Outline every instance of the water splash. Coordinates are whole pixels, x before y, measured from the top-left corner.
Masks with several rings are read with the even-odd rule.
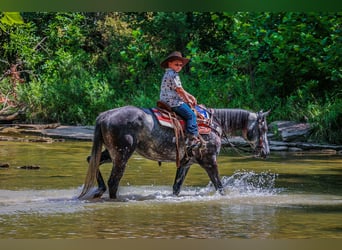
[[[272,195],[276,194],[281,191],[275,187],[275,183],[278,176],[277,174],[269,172],[265,172],[255,173],[254,171],[238,170],[233,175],[229,177],[225,176],[222,178],[222,182],[224,189],[230,192],[236,192],[242,195],[244,194],[249,195],[253,194],[254,195]]]
[[[159,202],[179,202],[223,200],[232,198],[243,197],[264,197],[275,195],[280,193],[281,189],[275,187],[275,183],[278,175],[270,172],[262,172],[258,173],[251,171],[240,170],[235,172],[232,176],[223,176],[221,180],[224,188],[225,194],[223,196],[217,192],[211,182],[205,187],[183,186],[179,196],[172,195],[172,186],[134,186],[120,187],[118,200],[128,202],[142,201]]]

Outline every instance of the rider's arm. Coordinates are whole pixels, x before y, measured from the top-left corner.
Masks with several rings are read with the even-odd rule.
[[[197,101],[195,97],[187,92],[181,87],[177,87],[176,90],[176,91],[180,97],[184,100],[184,102],[188,103],[190,106],[194,106],[197,105]]]

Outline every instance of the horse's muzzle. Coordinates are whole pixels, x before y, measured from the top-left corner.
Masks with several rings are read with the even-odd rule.
[[[264,159],[268,158],[267,157],[270,153],[269,149],[264,148],[260,148],[259,151],[259,157],[263,158]]]
[[[267,148],[263,147],[257,147],[255,150],[255,157],[258,158],[266,159],[267,157],[270,153],[270,151],[268,147]]]

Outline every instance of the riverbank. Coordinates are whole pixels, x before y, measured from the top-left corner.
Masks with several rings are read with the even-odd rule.
[[[67,140],[71,140],[92,141],[93,136],[94,126],[68,126],[62,125],[58,124],[35,125],[37,124],[0,124],[0,141],[15,141],[38,142],[44,142],[49,143]],[[323,144],[305,141],[300,141],[300,139],[305,138],[305,134],[308,130],[308,126],[294,123],[292,122],[277,122],[276,124],[270,125],[272,133],[268,133],[270,148],[271,151],[285,151],[289,152],[312,151],[322,151],[334,154],[342,154],[342,145]],[[223,147],[229,147],[248,148],[250,147],[248,143],[240,137],[232,137],[228,139],[223,139]],[[276,126],[278,130],[274,133],[275,129],[273,128]]]
[[[38,142],[51,142],[67,140],[74,140],[91,141],[93,137],[94,126],[68,126],[62,125],[58,124],[35,125],[37,124],[16,124],[0,125],[0,141],[15,141]]]

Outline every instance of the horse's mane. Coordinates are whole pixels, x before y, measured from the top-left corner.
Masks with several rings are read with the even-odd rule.
[[[228,132],[233,133],[238,130],[240,130],[246,128],[248,124],[248,119],[250,112],[246,110],[238,109],[214,109],[214,117],[216,121],[217,121],[224,131]]]

